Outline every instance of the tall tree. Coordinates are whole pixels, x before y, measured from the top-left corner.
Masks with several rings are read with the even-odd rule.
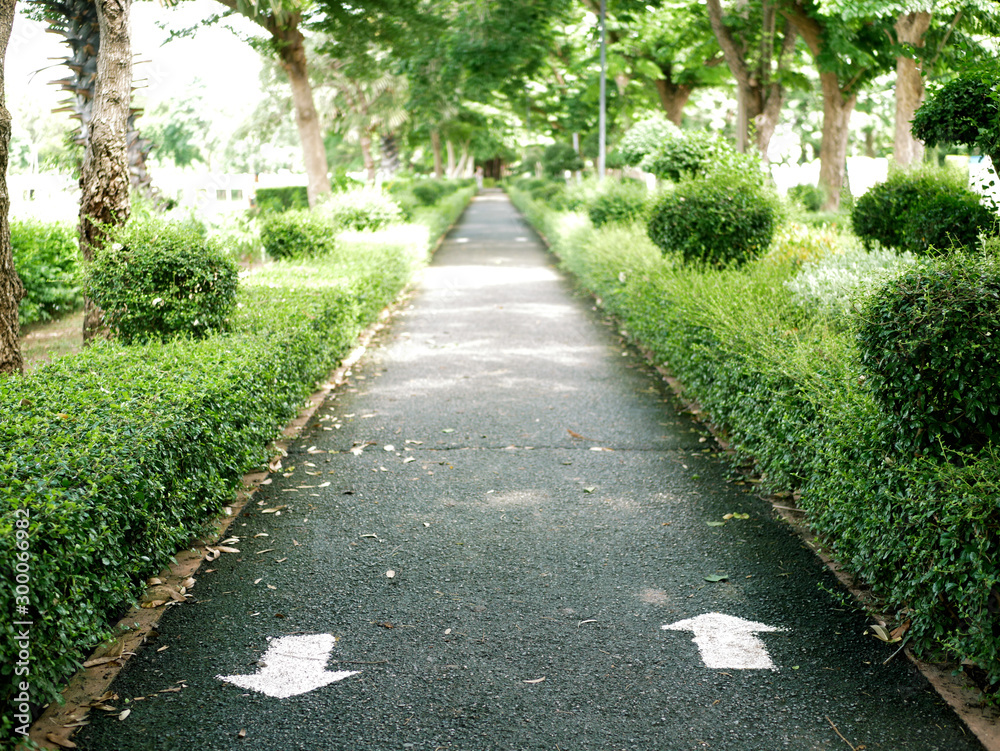
[[[797,36],[793,25],[781,17],[773,0],[763,0],[759,3],[741,3],[731,12],[726,12],[719,0],[707,0],[708,13],[713,31],[725,56],[726,62],[737,84],[739,115],[737,129],[737,148],[745,152],[751,127],[755,133],[757,150],[766,158],[770,141],[778,122],[785,95],[785,66],[791,62]]]
[[[13,23],[15,0],[0,0],[0,373],[19,373],[23,371],[23,364],[18,341],[19,330],[18,315],[19,304],[25,292],[13,264],[9,221],[10,202],[7,184],[8,151],[11,132],[11,116],[6,107],[4,84],[4,61]]]
[[[638,79],[651,87],[657,101],[670,121],[680,127],[684,107],[697,89],[721,85],[725,80],[722,55],[711,28],[704,6],[700,3],[665,3],[638,8],[629,0],[620,0],[609,7],[613,13],[609,26],[610,47],[613,54],[621,55],[627,62],[630,76]],[[597,6],[596,0],[584,0],[584,4],[593,12]]]
[[[466,125],[462,119],[469,115],[468,103],[517,103],[522,113],[531,105],[526,91],[527,81],[547,67],[558,36],[558,27],[574,0],[480,0],[458,3],[447,0],[426,0],[420,7],[419,22],[411,24],[408,37],[390,46],[404,61],[403,68],[410,80],[410,100],[408,108],[418,127],[429,134],[437,175],[444,172],[444,151],[452,133],[464,146]]]
[[[304,35],[301,28],[305,19],[305,0],[273,0],[269,3],[256,0],[218,0],[222,5],[254,22],[268,32],[275,53],[290,82],[294,106],[296,124],[302,146],[304,164],[307,176],[307,193],[310,206],[314,206],[320,196],[328,194],[331,190],[322,131],[310,80]]]
[[[389,62],[384,52],[373,48],[362,60],[345,60],[326,58],[316,76],[332,91],[330,106],[336,129],[358,141],[369,183],[375,183],[376,167],[372,148],[374,139],[384,137],[392,139],[393,133],[409,118],[405,106],[408,94],[406,77],[394,74],[389,68]]]
[[[926,33],[930,27],[932,15],[929,7],[913,11],[900,11],[893,25],[897,44],[902,47],[896,58],[895,116],[894,125],[894,161],[901,166],[921,163],[924,152],[923,144],[913,136],[910,130],[910,121],[924,99],[924,79],[921,62],[918,51],[924,47]]]
[[[910,123],[925,97],[925,82],[935,66],[950,59],[949,51],[957,42],[986,57],[996,53],[984,47],[975,37],[976,33],[986,37],[996,37],[1000,8],[994,0],[824,0],[830,9],[839,13],[848,21],[860,18],[878,18],[887,20],[886,34],[892,39],[895,58],[896,81],[894,89],[895,112],[893,157],[896,163],[902,166],[922,162],[924,146],[911,132]],[[966,27],[974,33],[971,37],[965,33]]]
[[[780,11],[795,27],[809,49],[819,74],[823,103],[823,132],[820,153],[820,174],[819,183],[825,194],[824,209],[835,210],[839,208],[846,175],[846,160],[850,118],[862,86],[891,65],[892,57],[886,21],[872,18],[846,19],[836,13],[824,13],[816,0],[783,0]]]
[[[130,25],[131,0],[96,0],[100,33],[92,121],[81,170],[80,241],[81,255],[89,262],[105,240],[109,228],[124,225],[130,214],[130,181],[127,157],[127,141],[132,81],[132,55]],[[85,342],[99,335],[103,328],[101,311],[89,300],[85,300],[83,337]]]

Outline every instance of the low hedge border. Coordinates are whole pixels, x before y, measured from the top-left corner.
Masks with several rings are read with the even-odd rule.
[[[48,364],[22,377],[0,379],[0,563],[15,583],[20,552],[25,589],[0,588],[0,607],[12,615],[24,603],[30,640],[28,675],[17,674],[20,647],[14,618],[0,623],[0,672],[4,706],[14,706],[21,681],[29,683],[32,708],[56,700],[65,679],[79,668],[83,652],[109,636],[109,618],[135,600],[149,576],[161,570],[176,552],[209,528],[212,519],[232,500],[244,473],[267,462],[267,444],[350,348],[361,329],[400,293],[442,232],[456,220],[473,192],[468,189],[421,217],[424,224],[349,235],[338,258],[276,263],[243,279],[231,333],[198,341],[184,340],[127,347],[107,341]],[[5,712],[0,721],[0,743],[15,737],[15,712]]]
[[[593,230],[581,216],[552,210],[515,188],[509,192],[515,204],[546,237],[564,267],[681,383],[685,396],[697,401],[726,435],[740,462],[752,462],[768,488],[787,496],[797,490],[808,525],[845,569],[862,581],[905,632],[909,647],[921,658],[962,664],[996,705],[1000,678],[1000,458],[993,447],[974,456],[949,454],[946,458],[904,457],[891,446],[893,433],[862,380],[856,341],[843,326],[796,305],[784,283],[795,272],[791,263],[763,258],[738,270],[690,269],[663,259],[643,236],[643,227]]]

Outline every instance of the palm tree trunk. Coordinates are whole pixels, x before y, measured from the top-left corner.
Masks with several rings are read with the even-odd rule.
[[[126,151],[132,79],[132,52],[130,38],[130,0],[97,0],[101,44],[98,52],[96,92],[93,104],[93,117],[81,171],[80,242],[81,253],[86,262],[91,260],[106,238],[107,228],[125,224],[130,214],[130,179]],[[89,299],[85,301],[83,338],[86,343],[104,331],[101,311]]]
[[[11,116],[5,105],[4,82],[4,60],[14,18],[15,0],[0,0],[0,373],[23,373],[23,363],[18,340],[19,331],[18,312],[19,303],[24,294],[23,286],[13,264],[8,214],[10,203],[6,180],[11,132]]]
[[[372,152],[372,140],[371,133],[367,131],[362,131],[359,138],[363,159],[364,166],[367,174],[367,180],[370,185],[374,185],[376,176],[375,164]]]

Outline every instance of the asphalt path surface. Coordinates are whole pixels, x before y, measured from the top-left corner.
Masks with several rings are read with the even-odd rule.
[[[442,245],[415,295],[291,448],[283,468],[230,526],[237,550],[202,566],[192,600],[163,614],[157,639],[129,661],[112,688],[132,710],[126,719],[98,711],[75,739],[80,748],[105,751],[394,749],[456,750],[855,749],[963,751],[982,747],[902,655],[883,665],[896,648],[865,634],[870,620],[846,604],[844,589],[804,543],[750,487],[734,484],[710,437],[678,409],[664,384],[554,268],[551,256],[501,193],[480,195]]]

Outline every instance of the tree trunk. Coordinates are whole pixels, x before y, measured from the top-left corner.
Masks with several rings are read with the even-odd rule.
[[[820,169],[819,184],[825,193],[824,210],[835,211],[839,209],[846,168],[846,156],[849,133],[849,121],[855,105],[857,96],[856,92],[846,95],[842,92],[836,74],[824,71],[820,76],[823,95],[824,112],[820,156]]]
[[[390,178],[394,176],[400,167],[399,151],[395,136],[391,133],[381,135],[380,139],[381,155],[382,153],[381,165],[384,173]]]
[[[281,65],[289,77],[295,111],[296,124],[302,147],[308,184],[307,194],[310,207],[315,205],[320,196],[329,194],[331,190],[328,165],[322,131],[308,75],[307,59],[304,44],[304,37],[299,29],[299,19],[296,13],[295,19],[281,26],[274,24],[270,30],[277,43]]]
[[[454,146],[450,139],[446,140],[447,162],[447,171],[446,173],[449,179],[455,177],[455,165],[456,167]]]
[[[780,82],[772,80],[766,88],[766,95],[762,95],[762,100],[759,113],[754,116],[753,121],[756,127],[756,142],[758,150],[765,162],[769,161],[768,151],[770,142],[781,116],[781,109],[784,103],[784,88]],[[784,61],[793,55],[797,37],[797,33],[794,26],[786,21],[783,36],[781,49],[778,56],[777,65],[779,72],[783,69]]]
[[[97,79],[92,121],[81,170],[80,247],[84,260],[89,262],[105,240],[108,228],[123,225],[130,215],[130,177],[126,151],[132,80],[132,52],[130,40],[130,0],[97,0],[101,42],[97,62]],[[89,300],[85,300],[83,338],[86,343],[103,332],[102,312]]]
[[[4,80],[4,60],[14,18],[15,0],[0,0],[0,373],[23,373],[23,364],[18,341],[19,330],[18,313],[19,303],[25,292],[13,263],[8,214],[10,203],[6,179],[8,163],[8,152],[11,133],[11,116],[5,105]]]
[[[908,55],[899,55],[896,60],[895,117],[894,142],[894,160],[900,167],[919,163],[923,160],[924,145],[911,134],[910,125],[915,112],[924,100],[924,85],[920,61]],[[908,44],[915,48],[922,48],[924,44],[924,36],[930,25],[931,13],[926,11],[900,14],[895,23],[897,42]]]
[[[444,173],[440,133],[436,128],[431,130],[431,140],[434,164],[434,171],[436,179],[443,179]]]
[[[684,107],[688,101],[693,91],[692,87],[686,85],[676,84],[666,78],[654,80],[654,82],[661,104],[669,121],[680,127]]]
[[[753,119],[756,132],[756,146],[764,161],[769,163],[769,145],[780,119],[780,113],[784,98],[783,87],[775,83],[771,85],[769,93],[760,112]]]
[[[756,146],[766,161],[770,141],[779,119],[784,96],[783,86],[773,78],[771,71],[772,42],[771,34],[765,33],[762,41],[760,66],[756,73],[750,70],[744,49],[736,43],[729,28],[724,24],[721,0],[707,0],[706,4],[712,29],[722,51],[728,67],[736,82],[739,111],[737,130],[737,149],[742,152],[746,150],[749,139],[749,124],[754,123],[756,131]],[[785,58],[794,51],[796,32],[791,28],[785,28],[781,48],[777,61],[777,67],[780,73]],[[773,6],[764,4],[764,27],[773,33],[776,28],[776,16]]]
[[[367,174],[367,180],[370,185],[375,185],[376,172],[374,160],[372,153],[372,142],[371,133],[367,131],[362,131],[359,138],[362,154],[364,166]]]

